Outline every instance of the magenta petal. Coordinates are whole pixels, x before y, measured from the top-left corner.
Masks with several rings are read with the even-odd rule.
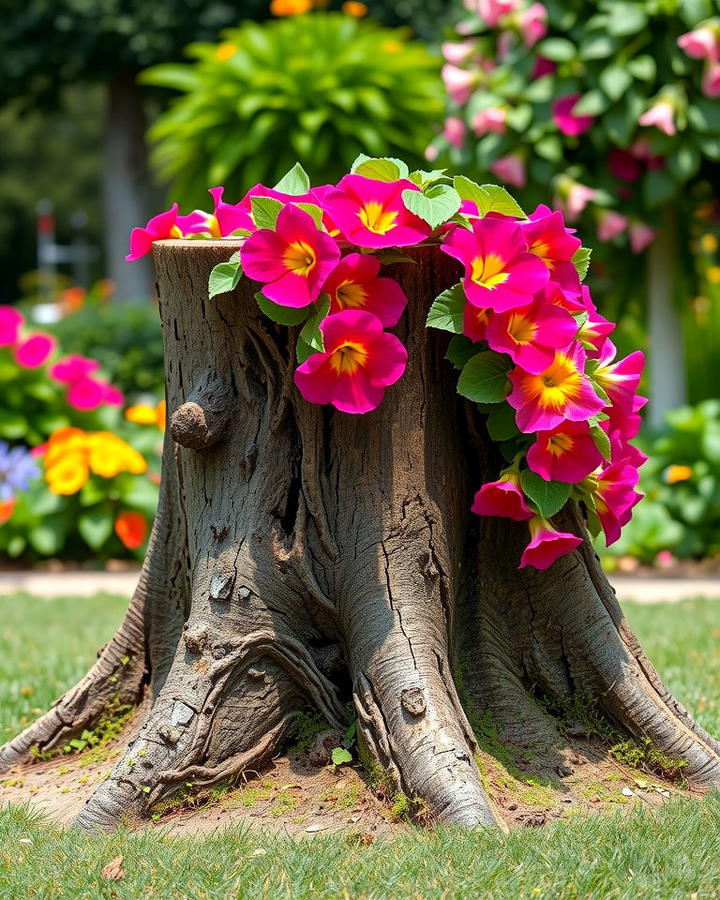
[[[261,229],[247,239],[240,251],[242,268],[245,275],[254,280],[265,283],[281,278],[289,271],[283,261],[283,256],[288,244],[275,232],[268,229]]]
[[[139,228],[133,228],[131,232],[129,244],[129,252],[124,261],[132,261],[142,257],[151,251],[154,237],[148,233],[145,229]]]
[[[395,335],[385,334],[370,345],[369,350],[372,358],[368,373],[369,381],[373,386],[386,387],[395,383],[401,378],[406,368],[408,356],[406,348]]]
[[[14,358],[19,365],[25,368],[37,368],[43,365],[51,355],[57,343],[53,337],[40,333],[36,333],[16,346],[14,353]]]
[[[330,353],[346,340],[356,340],[372,344],[383,336],[383,329],[382,324],[376,316],[361,310],[346,310],[327,316],[321,323],[320,328],[324,337],[326,351]]]
[[[310,357],[297,368],[294,374],[294,381],[304,399],[309,402],[317,404],[331,403],[333,397],[338,375],[328,363],[328,354],[318,352]]]
[[[312,303],[317,298],[310,293],[308,280],[304,277],[285,270],[285,274],[276,280],[266,284],[262,287],[262,292],[267,298],[280,305],[292,308],[303,308]]]
[[[393,279],[384,277],[374,279],[365,285],[368,293],[368,310],[378,316],[385,327],[392,327],[397,324],[407,305],[408,299],[398,282]]]
[[[22,314],[10,306],[4,305],[0,307],[0,347],[14,346],[17,342],[19,337],[19,330],[24,320]]]
[[[336,383],[332,403],[340,411],[353,414],[362,414],[373,410],[379,406],[384,396],[384,387],[372,385],[362,369],[349,377],[339,378]]]

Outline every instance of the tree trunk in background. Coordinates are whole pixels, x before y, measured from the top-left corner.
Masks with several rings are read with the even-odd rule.
[[[292,384],[297,330],[276,326],[261,314],[253,297],[257,286],[244,278],[233,293],[207,300],[208,273],[236,249],[231,242],[163,241],[154,250],[165,347],[168,412],[160,506],[143,571],[125,622],[89,675],[40,720],[0,750],[0,771],[58,747],[95,717],[111,691],[149,699],[144,724],[111,775],[100,784],[79,817],[79,825],[109,830],[128,817],[145,817],[156,802],[189,784],[205,785],[257,769],[280,751],[304,708],[316,709],[336,728],[356,719],[361,760],[396,784],[427,817],[463,825],[493,824],[498,819],[479,768],[474,728],[491,717],[500,739],[555,771],[571,751],[562,713],[589,704],[593,722],[610,721],[615,734],[635,737],[682,764],[689,783],[699,788],[720,784],[720,744],[699,728],[663,685],[628,627],[589,541],[544,572],[516,569],[527,535],[526,524],[470,516],[472,491],[497,476],[501,463],[476,410],[456,396],[454,371],[444,359],[449,335],[424,327],[433,296],[458,281],[459,265],[433,245],[407,250],[416,262],[388,267],[411,300],[398,330],[408,349],[408,371],[373,413],[356,417],[305,402]],[[570,505],[556,518],[559,525],[586,535],[578,509]]]
[[[682,320],[676,304],[677,232],[674,211],[665,210],[657,237],[650,246],[648,254],[648,283],[649,385],[648,421],[652,428],[659,428],[664,424],[666,412],[687,402],[685,358]]]
[[[136,73],[127,72],[116,75],[108,86],[107,105],[103,157],[103,195],[106,274],[116,285],[116,298],[121,301],[129,299],[144,300],[151,296],[153,281],[151,262],[142,258],[131,265],[124,262],[130,232],[133,227],[146,224],[153,206],[153,190],[148,168],[145,134],[147,125],[144,108],[143,92],[136,82]]]

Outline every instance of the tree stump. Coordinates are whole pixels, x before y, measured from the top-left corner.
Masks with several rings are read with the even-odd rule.
[[[475,760],[476,742],[456,686],[462,673],[463,702],[491,714],[503,740],[523,747],[561,745],[564,735],[552,713],[590,697],[594,710],[628,735],[649,740],[659,752],[685,760],[684,773],[693,787],[720,784],[720,747],[666,690],[626,623],[589,541],[544,572],[516,569],[527,535],[525,523],[471,516],[472,494],[502,466],[478,413],[455,394],[455,374],[444,358],[448,335],[426,329],[424,320],[433,297],[459,280],[460,266],[432,244],[409,250],[414,262],[390,267],[411,301],[397,331],[410,352],[407,372],[374,412],[356,417],[305,402],[293,385],[295,330],[275,325],[260,313],[247,278],[230,294],[207,300],[209,270],[236,249],[227,241],[158,241],[154,253],[165,345],[168,415],[160,505],[142,574],[124,623],[89,674],[42,718],[0,751],[0,769],[28,760],[32,749],[49,752],[95,720],[110,703],[150,697],[144,725],[109,779],[100,785],[78,818],[80,826],[110,829],[127,816],[143,816],[156,801],[187,783],[208,784],[258,766],[280,751],[302,709],[316,708],[332,726],[345,727],[356,716],[362,759],[380,767],[437,819],[469,826],[498,822]],[[568,506],[557,518],[564,528],[586,534],[579,509]]]

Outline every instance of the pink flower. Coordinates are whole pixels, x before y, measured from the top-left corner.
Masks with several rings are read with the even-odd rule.
[[[68,388],[66,396],[67,402],[74,408],[81,411],[90,411],[99,407],[103,402],[105,394],[103,383],[89,376],[83,376],[71,383]]]
[[[516,410],[516,422],[519,429],[525,433],[552,429],[566,421],[583,421],[601,412],[605,404],[597,395],[584,372],[586,354],[578,342],[563,351],[557,351],[551,365],[540,374],[529,373],[520,368],[513,369],[508,375],[513,388],[506,401]]]
[[[153,242],[157,240],[172,238],[182,238],[183,234],[177,224],[178,212],[178,206],[175,202],[170,209],[150,219],[144,228],[133,228],[130,237],[129,253],[125,258],[126,262],[135,260],[145,255],[151,251]]]
[[[521,557],[520,568],[531,566],[540,570],[544,570],[550,567],[559,557],[575,550],[582,542],[582,538],[570,533],[557,532],[544,518],[535,517],[529,521],[531,540]]]
[[[499,158],[490,163],[488,169],[499,178],[507,183],[519,188],[524,188],[526,184],[526,173],[524,160],[518,154],[510,154]]]
[[[489,28],[495,28],[501,19],[518,8],[520,0],[465,0],[465,5],[468,10],[477,14],[485,23]]]
[[[581,241],[569,230],[565,227],[562,211],[551,211],[547,206],[539,205],[526,222],[521,225],[530,252],[542,260],[549,270],[551,280],[559,285],[562,290],[572,296],[578,296],[580,292],[580,281],[576,268],[571,261],[574,254],[581,246]]]
[[[106,382],[100,382],[103,389],[103,400],[107,405],[114,406],[123,406],[125,399],[124,394],[115,386]]]
[[[534,67],[530,77],[533,81],[550,74],[554,74],[557,68],[557,64],[553,61],[541,56],[538,56],[535,61]]]
[[[594,116],[573,115],[573,110],[580,99],[581,94],[573,94],[555,99],[552,104],[552,113],[553,119],[560,131],[569,136],[578,136],[589,130],[594,122]]]
[[[629,413],[633,410],[634,399],[644,367],[644,354],[640,351],[635,351],[620,361],[614,362],[617,350],[612,341],[608,339],[605,343],[597,367],[594,372],[593,377],[607,393],[613,404]]]
[[[347,310],[327,316],[320,326],[324,340],[325,352],[312,354],[295,372],[295,383],[305,399],[313,403],[330,403],[343,413],[364,413],[375,409],[382,401],[386,387],[395,383],[403,375],[407,362],[407,351],[398,338],[383,331],[382,323],[375,315],[358,310]]]
[[[14,357],[16,362],[21,366],[25,368],[37,368],[43,365],[55,349],[57,341],[49,335],[38,332],[20,342],[16,347],[14,351]]]
[[[564,210],[567,220],[572,222],[578,219],[589,203],[595,199],[597,191],[582,184],[573,181],[568,184],[564,191],[564,203],[561,198],[557,204]]]
[[[705,25],[679,36],[676,44],[690,57],[696,59],[705,59],[711,62],[717,62],[720,58],[720,31]]]
[[[477,73],[463,69],[446,62],[441,71],[442,79],[448,94],[454,103],[459,106],[463,106],[467,103],[474,89],[478,83]]]
[[[480,111],[474,115],[471,121],[472,128],[476,136],[480,137],[490,132],[501,134],[505,133],[506,129],[506,124],[507,110],[503,107],[489,107]]]
[[[608,154],[608,167],[612,175],[620,180],[627,182],[633,182],[642,176],[642,168],[638,162],[636,156],[626,150],[615,148]]]
[[[657,230],[639,221],[631,221],[629,229],[630,244],[633,253],[639,254],[645,250],[654,240],[657,234]]]
[[[567,421],[550,430],[538,432],[535,443],[528,449],[527,460],[529,468],[547,481],[552,480],[565,483],[576,484],[602,464],[603,459],[590,434],[590,429],[587,421],[577,422]]]
[[[248,277],[264,284],[262,292],[269,299],[281,305],[294,308],[305,307],[317,299],[323,284],[339,260],[340,252],[334,239],[317,228],[311,216],[291,203],[279,212],[275,230],[263,229],[257,231],[246,240],[240,252],[243,271]]]
[[[406,190],[420,190],[411,181],[404,180],[388,183],[356,175],[346,175],[340,181],[337,188],[326,195],[324,207],[343,235],[348,241],[362,247],[374,249],[395,246],[410,246],[421,242],[431,234],[431,226],[406,209],[401,194]]]
[[[519,485],[519,476],[517,470],[507,469],[497,481],[485,484],[475,495],[471,511],[478,515],[503,517],[519,521],[529,520],[533,517],[533,513],[528,506],[523,493]]]
[[[598,214],[598,230],[597,228],[598,239],[602,241],[609,241],[621,234],[627,229],[629,223],[627,218],[614,210],[605,209],[601,209]]]
[[[581,327],[577,335],[577,340],[581,342],[590,357],[597,357],[603,351],[608,335],[615,329],[616,325],[599,314],[595,305],[590,298],[590,292],[586,285],[582,285],[583,304],[588,315],[586,320]]]
[[[720,63],[712,63],[706,67],[702,80],[701,88],[706,97],[713,98],[720,96]]]
[[[463,120],[456,116],[452,116],[445,119],[443,137],[453,146],[460,149],[464,146],[467,130],[466,126]]]
[[[486,340],[487,326],[492,315],[492,311],[485,308],[478,308],[467,302],[464,311],[463,333],[473,341],[477,342]]]
[[[676,128],[674,120],[674,107],[670,102],[661,100],[654,104],[638,118],[638,124],[645,127],[650,127],[654,126],[666,134],[671,136],[676,134]]]
[[[537,2],[532,4],[518,14],[518,22],[523,41],[526,47],[531,48],[547,34],[547,11],[545,7],[542,3]]]
[[[489,216],[472,222],[472,231],[462,227],[456,227],[449,231],[441,247],[444,252],[460,261],[465,267],[464,287],[468,301],[476,307],[487,308],[500,312],[527,305],[535,293],[542,289],[549,279],[549,272],[544,263],[529,251],[522,228],[513,219]]]
[[[5,305],[0,305],[0,347],[8,347],[15,346],[19,339],[19,331],[24,321],[22,314],[12,307]]]
[[[214,211],[211,215],[197,209],[187,216],[178,216],[177,221],[178,226],[184,234],[208,233],[214,237],[222,237],[230,235],[235,231],[241,229],[252,232],[257,229],[248,209],[239,204],[235,205],[225,203],[222,199],[224,187],[216,187],[209,190],[214,202]]]
[[[61,383],[70,384],[98,370],[100,366],[98,362],[80,355],[71,355],[53,365],[50,370],[50,376],[55,380]]]
[[[477,46],[477,41],[472,37],[460,42],[443,42],[441,46],[442,55],[447,62],[455,66],[461,66],[470,61],[476,50]]]
[[[553,362],[556,350],[566,347],[577,335],[578,324],[570,313],[558,306],[546,302],[540,293],[530,305],[505,312],[492,314],[488,323],[485,337],[491,349],[508,354],[516,364],[528,372],[539,373],[548,368]]]
[[[622,527],[630,520],[633,508],[643,496],[634,490],[638,480],[638,471],[628,460],[620,460],[604,468],[599,477],[595,495],[596,511],[606,537],[606,543],[608,547],[619,539]]]
[[[329,294],[331,299],[330,313],[336,313],[348,309],[358,309],[375,315],[385,327],[391,327],[397,324],[408,302],[403,290],[395,279],[377,276],[380,270],[380,262],[376,257],[369,254],[351,253],[342,258],[329,277],[322,288],[323,292]]]

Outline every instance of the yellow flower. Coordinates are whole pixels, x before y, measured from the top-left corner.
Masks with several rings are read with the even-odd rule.
[[[348,15],[356,17],[362,17],[368,14],[368,8],[366,4],[358,1],[359,0],[348,0],[341,5],[341,10]]]
[[[234,56],[237,50],[237,46],[231,43],[222,43],[217,48],[215,54],[217,60],[222,62],[226,61]]]
[[[718,247],[718,241],[716,236],[711,233],[706,233],[701,238],[700,242],[703,250],[709,253],[714,253]]]
[[[88,479],[89,473],[86,454],[81,452],[70,452],[65,455],[45,471],[45,478],[51,492],[60,495],[71,495],[76,493],[84,486]]]
[[[381,49],[386,53],[400,53],[404,50],[404,45],[400,41],[393,39],[389,39],[382,42]]]
[[[156,411],[156,418],[157,424],[160,429],[164,431],[166,427],[166,402],[164,400],[157,404]]]
[[[711,284],[720,284],[720,266],[715,265],[708,268],[707,273],[707,277]]]
[[[44,464],[47,470],[68,453],[84,453],[87,448],[87,434],[79,428],[64,427],[59,429],[52,434],[48,442],[46,451],[44,455]]]
[[[123,472],[129,472],[133,474],[142,474],[147,471],[147,463],[142,455],[119,437],[110,432],[97,432],[89,436],[89,464],[93,473],[105,478],[111,478]]]
[[[678,464],[669,466],[665,472],[665,479],[668,484],[673,484],[691,479],[693,473],[691,468],[686,465],[676,465]]]
[[[124,415],[127,420],[135,424],[147,425],[148,424],[156,424],[157,420],[157,410],[149,405],[137,404],[126,408]]]
[[[313,0],[272,0],[270,7],[271,13],[276,16],[282,16],[303,13],[310,11],[313,6]]]

